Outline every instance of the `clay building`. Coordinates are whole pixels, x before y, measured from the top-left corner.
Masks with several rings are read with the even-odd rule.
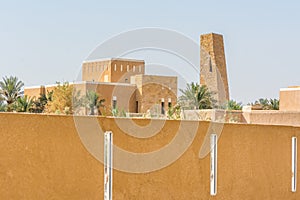
[[[299,112],[300,110],[300,86],[291,86],[287,88],[281,88],[280,91],[280,102],[279,106],[280,111],[286,111]]]
[[[167,76],[145,75],[145,61],[141,60],[118,58],[112,58],[108,59],[90,60],[82,62],[82,81],[71,83],[77,91],[81,91],[81,94],[86,94],[87,91],[96,91],[105,101],[106,106],[113,108],[117,108],[128,113],[145,113],[155,107],[160,107],[159,110],[161,114],[165,114],[169,107],[175,105],[177,102],[177,77]],[[48,85],[44,86],[25,87],[24,94],[33,97],[37,97],[42,93],[53,90],[56,85]],[[83,114],[87,114],[86,109]]]
[[[168,108],[177,103],[177,77],[167,76],[145,75],[145,61],[141,60],[121,58],[109,58],[107,59],[87,60],[82,63],[82,81],[73,83],[76,89],[81,91],[81,94],[85,94],[88,91],[93,90],[100,94],[100,96],[106,100],[106,105],[123,110],[129,113],[145,113],[153,108],[161,110],[161,114],[165,114]],[[229,100],[229,91],[227,74],[223,36],[215,33],[200,35],[200,85],[207,85],[208,89],[212,92],[219,105],[222,105]],[[26,87],[24,94],[30,96],[39,96],[40,93],[52,90],[56,85],[50,85],[46,86]]]

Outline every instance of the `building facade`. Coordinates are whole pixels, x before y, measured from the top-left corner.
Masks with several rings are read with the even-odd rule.
[[[145,62],[142,60],[138,60],[118,58],[112,58],[108,59],[103,59],[87,61],[84,61],[82,65],[82,81],[71,83],[76,91],[80,91],[80,94],[84,95],[89,91],[94,91],[99,94],[101,99],[105,99],[105,106],[111,109],[117,109],[129,113],[145,113],[152,110],[164,115],[169,108],[177,103],[177,77],[149,75],[145,75]],[[44,86],[25,87],[24,94],[33,97],[38,97],[39,95],[53,90],[56,85],[48,85]],[[83,114],[88,114],[87,109],[83,108],[80,113]]]
[[[279,110],[282,111],[288,111],[299,112],[300,110],[300,86],[291,86],[287,88],[281,88],[280,91],[280,98]]]
[[[136,75],[145,74],[145,64],[144,60],[127,59],[113,58],[108,59],[104,59],[92,60],[84,61],[82,65],[82,81],[98,82],[125,83],[130,83],[130,77]]]

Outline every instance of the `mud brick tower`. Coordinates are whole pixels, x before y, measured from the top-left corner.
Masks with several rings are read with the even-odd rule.
[[[220,106],[225,104],[229,99],[229,91],[227,73],[225,56],[224,47],[223,36],[215,33],[211,33],[209,34],[205,34],[200,36],[200,85],[206,85],[211,92],[215,93],[214,96]]]

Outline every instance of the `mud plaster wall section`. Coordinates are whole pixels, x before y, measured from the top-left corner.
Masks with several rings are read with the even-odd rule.
[[[197,133],[192,143],[184,154],[174,163],[160,170],[148,173],[134,174],[113,170],[113,199],[224,199],[300,199],[299,187],[296,193],[291,193],[291,136],[299,136],[300,128],[264,125],[225,124],[220,138],[218,142],[218,193],[214,198],[209,195],[210,165],[210,160],[209,156],[199,160],[199,151],[209,126],[209,122],[199,122]],[[95,159],[85,148],[81,142],[76,130],[72,116],[66,116],[0,113],[0,199],[103,199],[103,164]],[[147,152],[159,149],[168,144],[176,134],[176,130],[181,121],[166,121],[161,131],[148,139],[136,138],[126,134],[118,128],[116,121],[112,118],[99,118],[97,120],[103,130],[112,130],[114,135],[114,143],[121,148],[134,152]],[[132,121],[141,126],[149,124],[149,120],[138,119]],[[130,119],[119,119],[124,123],[130,128]],[[81,117],[86,121],[90,117]]]

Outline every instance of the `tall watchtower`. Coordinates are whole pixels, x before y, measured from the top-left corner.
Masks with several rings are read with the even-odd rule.
[[[219,34],[211,33],[209,34],[205,34],[200,36],[200,85],[206,85],[211,92],[215,93],[214,97],[217,101],[219,105],[224,105],[229,99],[229,91],[227,73],[225,55],[224,51],[224,47],[223,36]]]

